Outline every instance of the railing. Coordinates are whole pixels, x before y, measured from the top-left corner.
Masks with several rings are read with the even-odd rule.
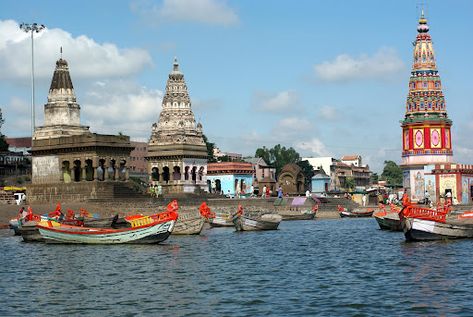
[[[445,223],[448,209],[445,208],[438,210],[420,207],[415,205],[409,205],[402,210],[402,214],[404,217],[415,218],[419,219]]]

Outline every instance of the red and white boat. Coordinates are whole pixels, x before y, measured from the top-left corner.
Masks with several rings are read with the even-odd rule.
[[[418,241],[439,240],[450,239],[473,238],[473,210],[459,212],[450,210],[450,205],[440,206],[436,209],[427,208],[416,205],[407,205],[400,213],[403,230],[407,241]]]

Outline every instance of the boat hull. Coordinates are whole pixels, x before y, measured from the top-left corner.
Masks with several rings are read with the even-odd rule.
[[[40,233],[37,227],[38,222],[36,221],[30,221],[25,223],[18,227],[19,233],[20,233],[22,237],[24,242],[44,242],[44,238],[43,237]]]
[[[199,216],[198,218],[189,218],[187,219],[179,217],[172,232],[173,235],[199,235],[202,230],[205,222],[203,218]]]
[[[343,217],[351,218],[370,217],[372,217],[374,211],[366,212],[347,211],[341,211],[340,213],[340,217],[345,218]]]
[[[311,220],[315,218],[315,213],[311,212],[280,212],[282,213],[278,213],[282,216],[282,220],[287,220],[285,221],[294,220]]]
[[[428,220],[407,217],[402,219],[402,225],[406,240],[409,241],[422,241],[441,240],[452,239],[473,238],[473,224],[451,223],[444,223]]]
[[[383,216],[374,214],[374,218],[375,218],[381,230],[398,231],[403,231],[401,221],[399,217],[398,213],[389,213]]]
[[[231,214],[222,212],[217,212],[214,218],[209,218],[208,221],[211,227],[234,227],[234,225]]]
[[[174,228],[175,220],[171,220],[153,225],[134,229],[118,229],[112,232],[110,230],[106,233],[90,234],[91,230],[96,228],[87,228],[75,227],[79,229],[63,230],[57,230],[43,226],[38,227],[41,235],[42,235],[47,243],[87,244],[112,244],[133,243],[146,244],[162,242],[168,238]],[[99,232],[102,229],[95,229]]]
[[[277,229],[282,218],[280,215],[272,215],[280,217],[274,217],[274,220],[266,220],[246,217],[245,215],[242,216],[235,216],[233,219],[234,224],[237,231],[248,231],[271,230],[275,230]]]

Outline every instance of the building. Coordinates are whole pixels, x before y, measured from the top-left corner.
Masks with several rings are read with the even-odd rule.
[[[453,203],[471,204],[473,201],[473,165],[451,164],[436,164],[431,168],[431,172],[425,175],[426,180],[425,185],[426,190],[432,198],[441,197],[443,196],[448,192],[452,193]]]
[[[191,102],[183,73],[179,69],[179,64],[175,58],[172,70],[167,81],[165,94],[162,103],[162,109],[158,122],[153,124],[146,157],[148,164],[149,181],[151,185],[162,185],[163,193],[191,193],[203,191],[207,191],[207,162],[208,156],[206,144],[203,138],[202,125],[196,122],[191,106]]]
[[[216,160],[219,161],[223,158],[225,157],[228,158],[229,161],[241,161],[242,159],[242,154],[238,153],[228,152],[223,152],[217,147],[216,146],[213,150],[213,155]]]
[[[8,151],[0,152],[0,176],[8,176],[31,175],[31,154],[29,153],[31,150],[31,137],[23,137],[21,138],[4,138],[8,145]]]
[[[242,159],[252,164],[254,171],[253,176],[254,174],[253,184],[256,193],[260,193],[264,186],[268,187],[272,190],[275,189],[276,180],[275,179],[276,168],[269,165],[265,162],[263,158],[259,157],[250,157]]]
[[[329,176],[322,170],[315,172],[315,174],[311,180],[311,192],[320,194],[322,193],[326,193],[329,191],[330,183],[330,176]]]
[[[308,160],[310,164],[314,167],[314,175],[311,181],[312,187],[312,192],[319,193],[326,188],[325,192],[330,191],[335,192],[342,191],[346,191],[357,188],[361,189],[369,186],[371,182],[371,172],[368,165],[363,165],[361,155],[345,155],[339,160],[332,157],[306,158],[302,160]],[[355,188],[349,188],[349,184],[348,179],[353,179]]]
[[[316,172],[321,171],[322,169],[325,174],[330,173],[331,166],[337,161],[335,158],[331,157],[318,157],[314,158],[312,157],[310,158],[304,158],[301,160],[307,160],[313,167]]]
[[[251,188],[252,186],[254,171],[252,164],[245,162],[219,162],[217,163],[208,163],[207,170],[207,180],[209,192],[216,193],[221,193],[233,197],[238,196],[238,194],[243,195],[252,194]]]
[[[9,151],[16,152],[21,152],[26,156],[30,156],[31,147],[32,141],[31,137],[20,137],[18,138],[7,138],[5,139],[7,143],[9,146]]]
[[[96,183],[106,181],[128,181],[128,165],[129,157],[132,147],[128,136],[120,135],[103,135],[90,132],[88,127],[80,124],[80,107],[76,99],[67,61],[61,58],[57,62],[49,90],[47,102],[44,107],[44,126],[35,127],[32,143],[32,185],[28,187],[28,201],[33,201],[65,199],[84,200],[92,198],[97,198],[108,185],[100,186]]]
[[[283,166],[283,167],[278,177],[278,185],[281,186],[284,194],[293,195],[300,195],[304,194],[306,189],[305,186],[305,177],[301,169],[298,165],[294,163],[290,163]]]
[[[134,148],[130,154],[130,158],[129,167],[130,175],[140,176],[144,175],[148,176],[147,169],[147,161],[146,159],[148,143],[147,142],[131,141],[130,143]]]
[[[445,166],[451,163],[453,155],[451,130],[452,122],[448,117],[445,100],[442,90],[442,85],[436,64],[435,55],[427,21],[422,11],[421,17],[418,22],[416,39],[414,43],[413,62],[409,84],[409,89],[405,109],[405,118],[401,121],[402,135],[402,158],[401,167],[403,171],[403,186],[408,192],[412,200],[416,201],[424,198],[426,190],[426,173],[431,172],[431,165],[441,164]]]
[[[362,159],[360,155],[346,155],[341,158],[341,162],[345,164],[350,166],[352,165],[356,167],[361,167],[362,165]]]

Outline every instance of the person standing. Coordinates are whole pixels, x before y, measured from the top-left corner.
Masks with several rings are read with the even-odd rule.
[[[278,191],[278,198],[283,198],[283,191],[281,186],[279,184]]]
[[[366,203],[367,199],[366,194],[363,194],[362,199],[362,206],[365,207],[366,207]]]
[[[309,189],[307,189],[305,194],[306,198],[309,198],[311,195]]]
[[[266,198],[266,188],[267,190],[266,186],[267,185],[263,186],[262,193],[261,197],[264,198]]]

